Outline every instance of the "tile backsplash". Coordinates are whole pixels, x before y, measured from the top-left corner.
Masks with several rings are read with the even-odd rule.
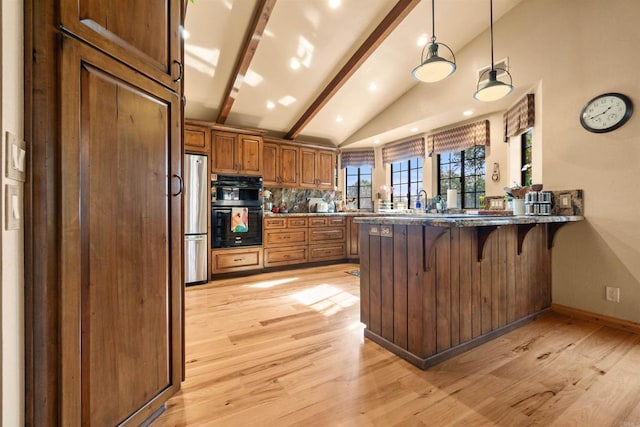
[[[342,192],[329,190],[316,190],[293,188],[265,187],[263,190],[271,192],[271,196],[268,200],[265,196],[264,201],[266,210],[267,203],[271,202],[273,206],[285,206],[289,208],[289,212],[309,212],[309,198],[321,198],[327,202],[336,201],[342,201]]]

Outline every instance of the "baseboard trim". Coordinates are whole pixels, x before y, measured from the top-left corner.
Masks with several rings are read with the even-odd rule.
[[[640,335],[640,323],[630,321],[613,317],[586,311],[579,309],[558,304],[552,304],[551,310],[557,313],[565,315],[577,319],[591,321],[606,326]]]

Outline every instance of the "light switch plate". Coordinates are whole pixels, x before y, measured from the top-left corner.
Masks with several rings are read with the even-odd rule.
[[[8,178],[23,182],[25,182],[26,174],[26,165],[27,161],[26,150],[26,145],[25,141],[19,140],[15,135],[6,130],[5,134],[6,148],[5,153],[6,165],[5,163],[6,177]]]
[[[22,228],[23,220],[23,200],[21,186],[13,184],[6,184],[5,191],[6,198],[5,203],[5,226],[6,230],[17,230]]]

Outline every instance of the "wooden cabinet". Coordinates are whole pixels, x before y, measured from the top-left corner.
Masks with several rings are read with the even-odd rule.
[[[348,217],[346,230],[347,234],[346,245],[346,257],[349,259],[359,259],[360,254],[359,245],[359,232],[360,228],[359,224],[353,222],[354,217]]]
[[[156,411],[180,386],[182,371],[182,201],[180,181],[183,154],[181,148],[181,107],[179,94],[91,46],[62,34],[60,71],[61,103],[60,185],[60,295],[55,304],[60,304],[60,364],[62,375],[60,387],[60,425],[139,425]],[[104,18],[111,16],[106,2],[82,2],[87,16],[100,20],[99,8],[104,8]],[[133,21],[119,10],[115,16],[114,31],[124,22],[141,29],[148,18],[142,13],[142,23]],[[147,7],[118,2],[124,8]],[[83,31],[92,29],[78,20]],[[148,14],[158,14],[149,6]],[[63,2],[66,12],[70,2]]]
[[[308,242],[308,230],[305,228],[296,228],[294,229],[279,229],[273,230],[267,229],[264,231],[263,244],[266,247],[297,245],[301,244],[306,245]]]
[[[228,132],[212,131],[211,143],[212,147],[211,152],[211,173],[234,174],[261,176],[263,164],[263,140],[261,136],[239,134]]]
[[[211,134],[208,129],[196,126],[186,124],[184,130],[184,146],[185,152],[194,153],[201,153],[210,156],[211,146],[210,138]]]
[[[60,0],[60,24],[66,30],[111,56],[178,92],[180,91],[183,72],[181,53],[180,26],[181,18],[181,0],[152,0],[132,2],[128,0]]]
[[[30,173],[24,190],[33,196],[25,214],[25,244],[29,249],[25,264],[25,325],[27,348],[25,355],[25,426],[145,425],[180,387],[183,371],[182,198],[180,184],[182,172],[182,43],[179,34],[183,1],[63,0],[24,2],[24,51],[30,53],[25,60],[25,138],[30,144]]]
[[[321,216],[317,217],[310,217],[309,224],[309,239],[310,243],[309,256],[309,262],[332,260],[337,260],[346,258],[346,250],[345,246],[346,240],[346,219],[342,216]]]
[[[292,145],[264,141],[263,175],[264,186],[297,187],[299,184],[299,163],[300,151],[299,147]]]
[[[302,147],[300,150],[300,187],[307,188],[327,189],[330,190],[334,188],[335,182],[335,153],[332,151]]]
[[[247,247],[245,248],[221,249],[216,249],[211,251],[211,258],[212,274],[218,274],[260,269],[263,267],[263,251],[262,247]]]
[[[308,217],[272,217],[270,218],[265,218],[264,225],[263,246],[264,244],[265,258],[264,263],[266,267],[270,267],[299,264],[308,262]]]

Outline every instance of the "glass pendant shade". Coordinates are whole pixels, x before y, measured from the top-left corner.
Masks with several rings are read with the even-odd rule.
[[[480,101],[487,102],[498,100],[509,94],[513,89],[512,84],[508,84],[497,80],[497,70],[489,70],[489,81],[481,86],[483,87],[478,86],[477,91],[473,94],[474,98]]]
[[[453,54],[450,49],[446,45],[432,41],[429,47],[429,52],[426,60],[422,61],[420,65],[415,68],[412,72],[413,77],[417,80],[430,83],[439,81],[444,79],[450,75],[456,70],[455,57],[454,58],[454,62],[438,56],[438,51],[439,45],[445,46],[451,53],[453,57]]]

